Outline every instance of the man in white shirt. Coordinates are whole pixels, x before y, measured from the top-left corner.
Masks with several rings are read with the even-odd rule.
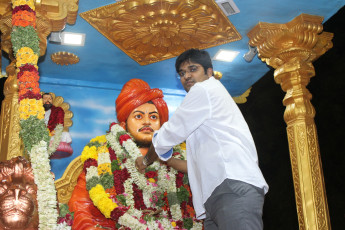
[[[222,229],[240,230],[263,229],[262,216],[262,210],[264,202],[264,195],[268,190],[268,186],[259,168],[257,154],[254,142],[246,122],[236,104],[224,86],[212,76],[213,68],[209,54],[205,51],[193,49],[184,52],[177,58],[175,66],[183,87],[188,93],[169,121],[164,124],[154,135],[150,149],[147,155],[136,160],[137,167],[140,172],[144,172],[145,168],[155,160],[160,159],[166,161],[172,157],[172,147],[186,140],[187,152],[187,162],[174,162],[176,168],[187,169],[193,197],[194,208],[198,219],[205,219],[204,224],[205,230]]]

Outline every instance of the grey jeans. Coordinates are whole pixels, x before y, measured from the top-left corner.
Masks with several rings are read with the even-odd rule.
[[[208,230],[263,230],[262,212],[264,201],[264,190],[254,186],[243,182],[229,179],[226,179],[214,190],[212,194],[205,203],[206,214],[206,218],[204,222],[204,229]]]

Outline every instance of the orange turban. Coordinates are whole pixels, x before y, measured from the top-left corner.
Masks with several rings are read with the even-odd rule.
[[[133,110],[141,105],[151,101],[153,102],[157,109],[160,117],[160,123],[161,125],[168,120],[168,116],[169,114],[167,105],[163,98],[164,97],[163,93],[160,89],[154,88],[156,89],[151,89],[149,85],[145,81],[138,79],[132,79],[126,83],[123,87],[116,101],[116,107],[117,119],[119,123],[126,122],[128,117]]]

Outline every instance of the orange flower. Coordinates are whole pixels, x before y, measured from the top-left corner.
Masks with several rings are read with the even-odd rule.
[[[39,76],[36,72],[24,71],[22,75],[18,78],[20,80],[18,81],[25,82],[37,82],[39,80]]]
[[[35,29],[36,27],[36,17],[34,12],[30,12],[25,10],[21,11],[18,11],[16,14],[12,15],[12,24],[15,26],[22,26],[20,27],[33,26]]]
[[[194,216],[195,215],[195,211],[194,211],[193,207],[187,204],[186,206],[187,212],[191,215],[189,216]]]
[[[107,193],[111,196],[116,196],[117,195],[116,190],[113,186],[112,188],[106,189],[106,193]]]

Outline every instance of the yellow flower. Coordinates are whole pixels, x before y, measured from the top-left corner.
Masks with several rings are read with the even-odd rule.
[[[176,227],[176,222],[172,221],[174,222],[171,222],[171,225],[174,227]]]
[[[97,207],[99,202],[103,197],[108,197],[108,195],[105,191],[103,187],[99,184],[97,184],[97,185],[90,190],[89,189],[89,194],[91,199],[94,203]]]
[[[97,150],[95,146],[89,147],[90,146],[85,146],[82,152],[81,156],[81,160],[83,163],[88,159],[90,158],[95,159],[97,160],[98,158]]]
[[[103,214],[105,217],[110,218],[111,211],[117,207],[118,207],[116,203],[112,202],[113,201],[109,198],[109,194],[106,193],[103,187],[99,184],[96,185],[96,186],[92,188],[89,192],[90,198]]]
[[[109,151],[107,147],[103,145],[103,146],[98,147],[97,152],[100,153],[108,153]]]
[[[100,136],[98,136],[90,140],[90,142],[98,142],[102,144],[106,142],[106,136],[104,135]]]
[[[115,203],[110,199],[104,196],[99,200],[97,208],[98,207],[99,209],[103,214],[106,218],[110,218],[111,214],[111,213],[117,206],[117,204]]]
[[[35,111],[29,111],[28,115],[31,116],[29,115],[33,116],[36,116],[37,112]]]
[[[38,55],[34,54],[33,50],[31,48],[27,47],[21,47],[23,48],[19,49],[16,55],[16,61],[17,59],[16,66],[19,67],[25,64],[29,63],[34,65],[37,64],[38,60]]]
[[[36,105],[36,101],[38,100],[35,99],[28,99],[28,102],[27,103],[31,106],[32,105]]]
[[[186,142],[184,142],[180,144],[180,146],[182,150],[186,150]]]
[[[18,6],[24,5],[28,5],[32,10],[36,10],[35,9],[34,1],[32,0],[12,0],[12,5],[13,9]]]
[[[37,104],[31,104],[30,106],[30,110],[33,111],[38,111],[38,107]]]
[[[27,113],[20,113],[20,119],[25,120],[29,118],[29,114]]]
[[[151,183],[155,183],[156,182],[154,178],[150,178],[147,180]]]
[[[19,112],[27,113],[29,110],[29,106],[25,104],[20,104],[19,108]]]
[[[98,174],[101,175],[105,174],[106,173],[110,173],[108,174],[112,175],[111,166],[111,164],[109,163],[103,163],[105,164],[98,165]]]
[[[37,118],[41,120],[44,119],[45,114],[42,112],[40,112],[37,114]]]

